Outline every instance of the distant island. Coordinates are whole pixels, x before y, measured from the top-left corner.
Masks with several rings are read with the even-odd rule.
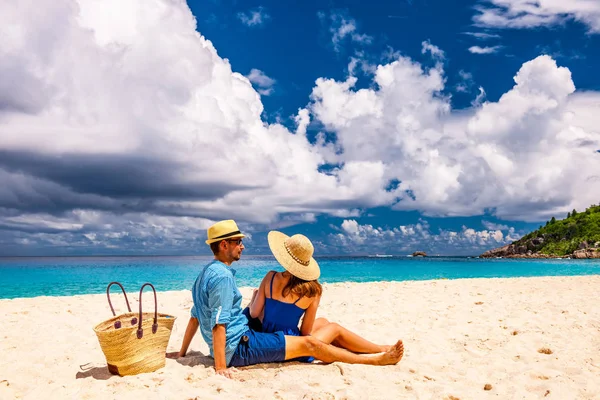
[[[411,255],[414,257],[425,257],[428,255],[423,251],[416,251]]]
[[[508,245],[487,251],[479,257],[484,258],[493,258],[497,257],[512,258],[574,258],[578,259],[593,258],[600,258],[600,206],[593,205],[583,212],[578,212],[574,209],[564,220],[557,220],[553,217],[537,230],[526,235],[522,238]]]

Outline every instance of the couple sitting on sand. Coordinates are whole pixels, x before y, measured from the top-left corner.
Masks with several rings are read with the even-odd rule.
[[[242,296],[234,280],[235,270],[230,267],[232,263],[239,260],[244,247],[242,241],[244,237],[233,220],[225,220],[208,227],[208,243],[216,258],[205,267],[196,280],[192,289],[193,305],[190,318],[178,357],[184,357],[191,341],[199,327],[203,338],[207,343],[214,361],[216,373],[230,378],[236,367],[265,363],[293,360],[310,362],[315,359],[328,363],[339,361],[349,363],[377,365],[396,364],[402,358],[404,350],[402,340],[391,346],[383,346],[372,343],[342,327],[323,318],[315,319],[322,291],[318,278],[320,274],[319,266],[312,256],[314,249],[309,239],[302,235],[288,236],[275,230],[269,233],[268,240],[271,251],[286,272],[270,271],[254,293],[249,307],[242,311]],[[298,329],[301,317],[303,321]]]

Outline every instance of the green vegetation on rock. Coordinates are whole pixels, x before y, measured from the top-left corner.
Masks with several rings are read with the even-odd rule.
[[[562,256],[569,255],[579,248],[583,243],[585,247],[591,247],[600,241],[600,206],[593,205],[584,212],[578,212],[574,209],[565,220],[557,220],[553,217],[546,225],[537,230],[526,235],[519,240],[513,243],[514,246],[526,246],[528,250],[544,254]]]

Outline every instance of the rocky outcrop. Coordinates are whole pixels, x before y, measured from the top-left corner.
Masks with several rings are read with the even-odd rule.
[[[480,258],[487,258],[506,257],[515,254],[514,245],[510,244],[502,247],[489,250],[480,255]]]
[[[574,251],[572,254],[562,256],[550,254],[545,254],[534,250],[536,246],[543,243],[538,241],[534,244],[537,239],[544,239],[542,238],[536,238],[525,244],[511,244],[498,248],[487,251],[480,256],[480,258],[575,258],[579,259],[594,258],[600,258],[600,246],[596,247],[588,247],[587,243],[583,242],[579,247],[579,249]],[[593,245],[598,245],[600,243],[596,243]]]
[[[541,235],[530,239],[524,242],[520,241],[487,251],[480,256],[482,258],[495,258],[499,257],[508,258],[554,258],[558,256],[544,254],[538,251],[544,246],[546,240],[545,236]]]
[[[425,257],[428,255],[425,252],[421,251],[416,251],[411,255],[414,257]]]
[[[487,251],[480,256],[480,258],[555,258],[558,256],[543,254],[544,253],[535,252],[527,248],[527,246],[520,246],[511,244],[498,248]]]
[[[600,258],[600,248],[585,248],[583,249],[575,250],[572,255],[572,258],[579,259]]]
[[[600,258],[600,209],[600,205],[592,205],[583,212],[572,211],[568,213],[566,218],[559,220],[553,217],[538,229],[529,233],[512,243],[499,248],[487,251],[479,257],[486,258],[569,258]]]

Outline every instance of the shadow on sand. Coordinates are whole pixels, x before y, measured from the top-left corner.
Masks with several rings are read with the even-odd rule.
[[[167,359],[172,359],[183,366],[192,367],[200,365],[207,367],[211,367],[215,364],[212,358],[203,354],[203,353],[195,351],[190,351],[184,358],[176,358],[177,352],[167,353]],[[89,363],[81,365],[80,366],[81,371],[76,372],[76,379],[93,378],[97,380],[106,380],[119,375],[114,375],[109,372],[107,365],[102,365]]]
[[[108,367],[106,365],[100,366],[95,366],[92,364],[86,364],[79,366],[82,371],[76,372],[76,379],[88,378],[91,377],[98,380],[107,380],[114,376],[115,376],[108,371]]]
[[[198,365],[202,365],[206,367],[210,367],[214,366],[214,360],[210,357],[198,351],[189,351],[186,356],[181,358],[177,358],[177,352],[167,353],[167,358],[172,359],[176,361],[180,364],[184,366],[193,367]]]
[[[214,366],[214,360],[210,357],[198,351],[190,351],[185,357],[177,358],[177,352],[167,353],[167,359],[171,359],[184,366],[193,367],[200,365],[209,368]],[[107,365],[101,365],[89,363],[80,366],[81,371],[76,372],[76,379],[93,378],[97,380],[107,380],[113,377],[118,377],[118,375],[114,375],[109,372]],[[266,363],[238,368],[243,371],[248,371],[256,369],[266,370],[267,369],[279,369],[284,365],[289,367],[296,366],[302,366],[307,365],[307,363],[295,361],[290,361],[282,363]],[[325,366],[330,364],[316,362],[309,365],[316,365]]]

